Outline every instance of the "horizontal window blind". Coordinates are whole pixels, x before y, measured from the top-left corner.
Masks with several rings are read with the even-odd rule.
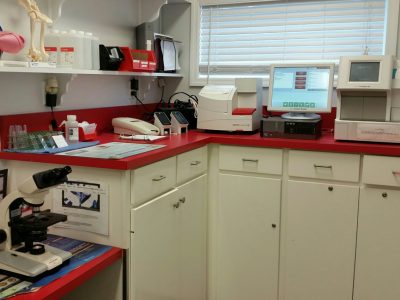
[[[199,67],[200,75],[212,74],[265,73],[266,67],[272,63],[283,62],[299,62],[310,61],[337,62],[340,56],[351,55],[362,55],[367,48],[369,55],[383,55],[385,34],[385,0],[350,0],[346,1],[338,0],[310,1],[279,1],[229,5],[209,5],[201,7],[200,24]]]

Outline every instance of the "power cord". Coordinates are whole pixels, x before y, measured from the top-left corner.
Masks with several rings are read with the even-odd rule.
[[[146,119],[149,120],[151,120],[153,116],[154,112],[152,112],[148,111],[145,105],[137,96],[138,95],[133,94],[132,96],[142,105],[144,112],[145,110],[144,114],[145,116],[147,115]]]

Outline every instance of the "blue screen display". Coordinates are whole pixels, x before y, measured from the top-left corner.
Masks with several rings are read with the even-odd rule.
[[[272,108],[278,108],[283,111],[305,111],[303,112],[323,111],[329,109],[330,82],[331,78],[330,76],[331,68],[327,66],[314,66],[312,67],[308,66],[306,67],[275,67],[272,75],[273,77],[273,82],[271,100],[270,101]]]

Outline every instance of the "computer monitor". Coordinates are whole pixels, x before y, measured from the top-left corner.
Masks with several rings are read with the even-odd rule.
[[[272,65],[270,71],[269,97],[268,106],[268,111],[275,111],[288,112],[280,117],[290,119],[320,119],[320,116],[315,113],[331,112],[331,101],[333,86],[334,64],[280,64],[278,65]]]

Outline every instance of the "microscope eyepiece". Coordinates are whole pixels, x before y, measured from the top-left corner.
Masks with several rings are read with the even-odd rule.
[[[64,166],[66,167],[52,169],[34,174],[33,177],[35,183],[37,187],[37,188],[42,189],[57,185],[65,182],[68,180],[67,175],[72,172],[72,170],[70,166]]]

